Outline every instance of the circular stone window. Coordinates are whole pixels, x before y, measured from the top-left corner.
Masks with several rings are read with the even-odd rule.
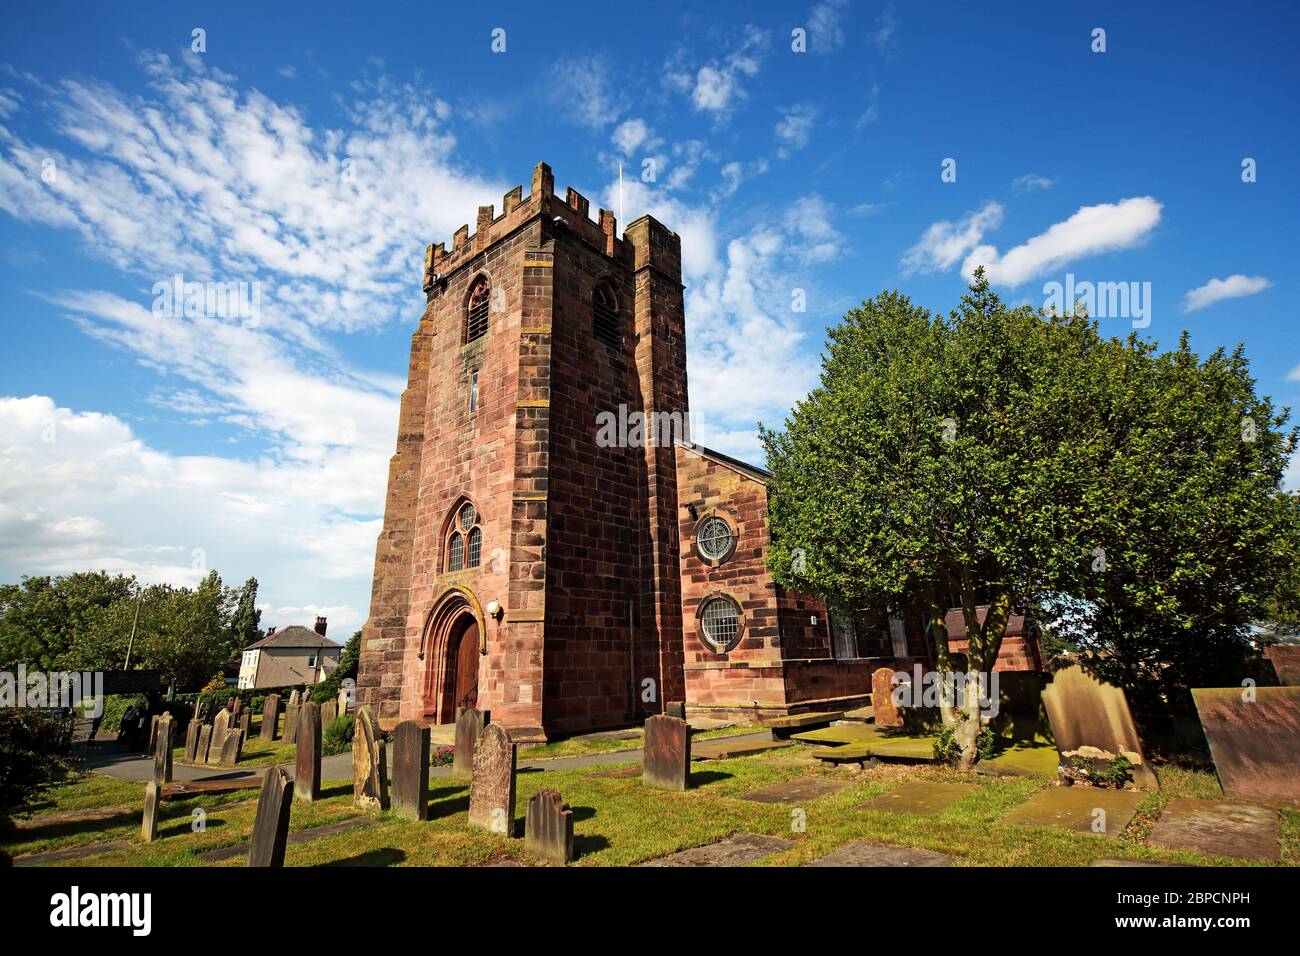
[[[724,596],[717,596],[706,599],[699,611],[700,628],[705,642],[715,653],[723,653],[731,649],[738,641],[742,627],[739,608],[731,599]]]
[[[709,561],[718,562],[728,556],[732,548],[734,537],[730,525],[722,518],[715,515],[706,518],[699,525],[696,534],[696,545],[701,556]]]
[[[467,503],[462,507],[459,517],[462,529],[468,531],[474,523],[476,516],[476,511],[473,504]]]

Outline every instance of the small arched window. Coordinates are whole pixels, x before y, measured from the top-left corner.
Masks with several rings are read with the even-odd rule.
[[[448,553],[448,569],[452,571],[462,570],[464,563],[464,539],[459,532],[454,532],[451,536]]]
[[[593,294],[593,332],[596,338],[614,347],[622,347],[622,324],[620,320],[618,301],[611,287],[605,282],[600,282],[595,287]]]
[[[487,276],[480,276],[472,286],[467,303],[465,341],[469,342],[484,336],[488,329],[488,325],[491,295],[491,284]]]
[[[483,533],[481,525],[481,516],[472,502],[462,501],[457,507],[451,520],[447,541],[447,553],[446,570],[453,571],[477,568],[481,565]]]

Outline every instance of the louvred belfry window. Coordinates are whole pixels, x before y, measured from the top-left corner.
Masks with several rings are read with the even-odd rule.
[[[593,332],[596,338],[614,347],[622,347],[622,326],[617,299],[607,283],[601,282],[596,285],[593,294]]]
[[[488,328],[491,294],[491,285],[486,277],[480,277],[475,283],[471,291],[467,306],[465,341],[469,342],[479,338],[486,334]]]

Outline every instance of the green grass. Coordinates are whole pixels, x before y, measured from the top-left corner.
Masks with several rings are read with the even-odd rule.
[[[577,736],[538,746],[520,747],[519,760],[535,760],[639,750],[642,744],[641,738],[619,740],[609,739],[593,739],[589,736]],[[749,735],[762,732],[764,728],[739,726],[692,732],[691,737],[693,741],[718,738]]]
[[[1242,865],[1243,861],[1149,848],[1143,842],[1160,807],[1175,796],[1212,798],[1220,795],[1213,774],[1167,768],[1160,773],[1165,790],[1148,796],[1134,821],[1118,839],[1049,829],[1006,827],[996,822],[1006,811],[1052,782],[1048,776],[996,777],[961,773],[948,767],[887,765],[862,771],[811,765],[807,754],[785,750],[694,765],[692,790],[681,793],[646,790],[638,779],[595,776],[613,766],[518,774],[517,831],[521,833],[527,801],[541,786],[559,790],[574,812],[578,865],[628,865],[746,831],[788,838],[795,844],[760,865],[802,865],[854,839],[930,849],[958,857],[958,865],[1080,866],[1102,856],[1193,864]],[[57,824],[0,834],[0,845],[11,855],[118,840],[130,841],[132,848],[70,861],[69,866],[126,865],[139,866],[242,865],[242,857],[207,865],[197,857],[203,851],[248,841],[255,812],[254,791],[164,802],[158,842],[143,845],[138,834],[143,786],[91,773],[48,793],[38,813],[121,805],[125,812],[108,820]],[[286,865],[479,865],[502,862],[531,863],[521,841],[467,827],[467,782],[436,776],[431,781],[431,821],[417,824],[376,813],[374,825],[289,846]],[[962,781],[975,787],[969,796],[934,816],[857,809],[860,803],[908,780]],[[749,791],[796,776],[822,776],[852,782],[848,789],[805,804],[806,830],[792,831],[792,808],[737,799]],[[352,802],[350,781],[332,781],[325,784],[325,799],[313,804],[294,803],[291,828],[300,829],[361,815]],[[1300,811],[1282,813],[1282,863],[1300,866]],[[191,812],[199,806],[206,810],[207,830],[193,833]]]

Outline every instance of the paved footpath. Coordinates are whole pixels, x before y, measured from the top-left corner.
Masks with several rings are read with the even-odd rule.
[[[130,751],[122,744],[105,741],[94,748],[79,744],[76,749],[89,768],[123,780],[146,782],[153,778],[153,759]],[[518,763],[518,770],[538,771],[577,769],[612,764],[640,761],[644,752],[639,749],[530,760],[522,757]],[[190,766],[176,763],[173,768],[173,780],[186,782],[231,779],[248,776],[263,776],[266,765],[231,768]],[[351,752],[322,757],[322,780],[350,779],[352,775]],[[768,730],[725,738],[734,743],[771,739]],[[450,777],[451,766],[430,768],[430,778]],[[287,763],[279,765],[292,776],[295,765]]]

